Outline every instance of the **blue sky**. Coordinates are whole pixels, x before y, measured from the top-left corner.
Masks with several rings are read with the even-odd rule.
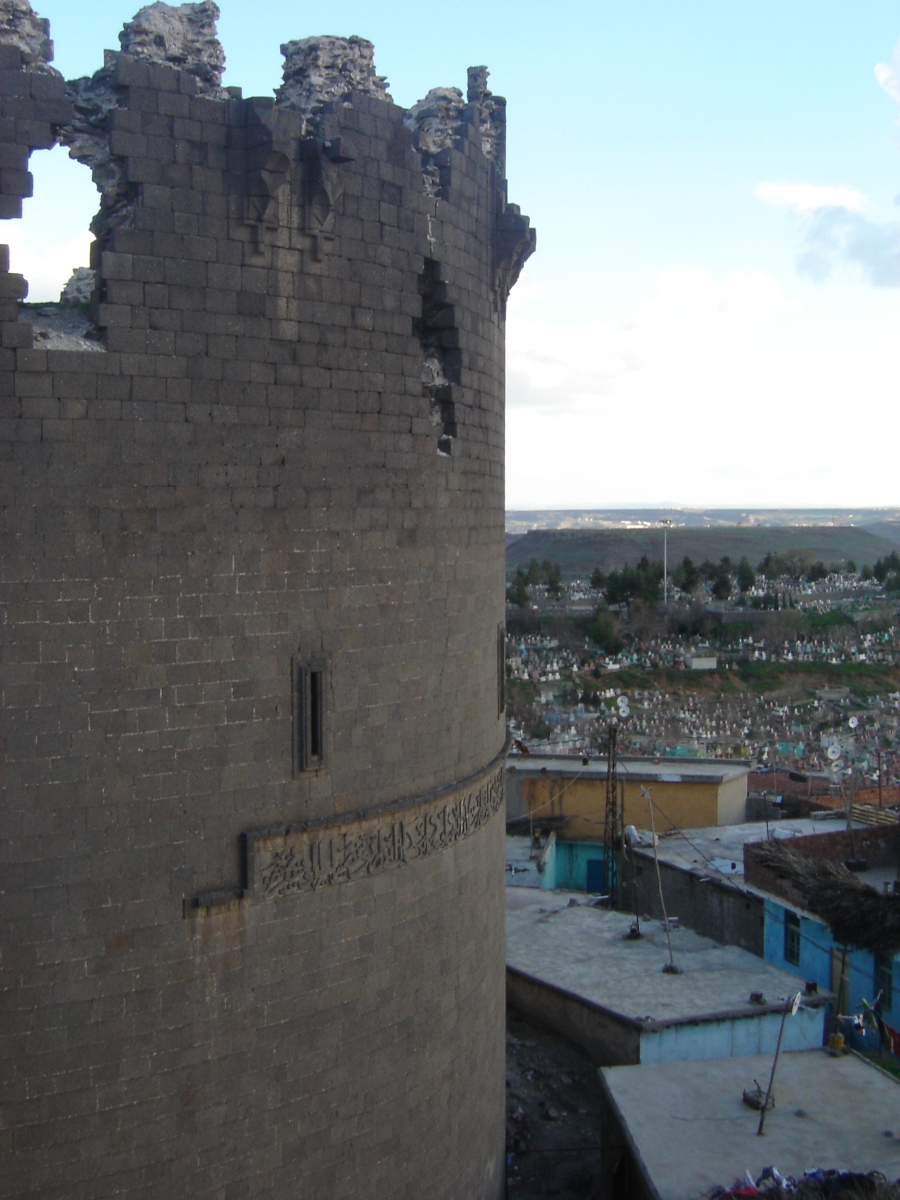
[[[376,63],[397,102],[407,107],[434,85],[464,85],[467,65],[486,62],[494,90],[509,99],[509,193],[538,226],[538,252],[526,268],[509,308],[507,501],[510,507],[583,507],[641,503],[709,505],[897,505],[894,438],[900,374],[895,350],[900,326],[900,67],[900,8],[893,2],[831,0],[682,0],[544,4],[459,1],[450,9],[397,0],[381,5],[341,2],[318,6],[224,0],[219,30],[227,58],[225,83],[243,86],[245,95],[270,93],[280,82],[280,42],[316,33],[361,34],[376,43]],[[33,298],[51,294],[68,261],[83,254],[85,229],[97,201],[86,172],[57,151],[32,156],[37,188],[24,224],[11,235],[13,261],[31,277]],[[136,7],[135,0],[44,0],[35,10],[50,18],[58,68],[68,77],[93,72]]]

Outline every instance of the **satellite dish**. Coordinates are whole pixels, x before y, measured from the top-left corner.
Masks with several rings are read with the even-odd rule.
[[[629,705],[628,697],[624,695],[620,695],[617,699],[617,704],[620,709],[627,709]]]
[[[849,720],[848,724],[851,729],[855,729],[859,726],[859,721],[857,717],[853,715]]]
[[[827,754],[828,758],[833,762],[835,762],[841,757],[841,751],[838,745],[832,745],[828,747]]]

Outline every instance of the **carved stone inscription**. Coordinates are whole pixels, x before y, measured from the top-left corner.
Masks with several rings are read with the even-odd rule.
[[[253,839],[251,852],[256,858],[251,875],[260,894],[268,899],[348,882],[418,860],[457,843],[481,828],[498,812],[504,796],[504,775],[502,766],[480,781],[458,792],[416,805],[400,814],[390,814],[324,830],[287,832],[279,836]]]

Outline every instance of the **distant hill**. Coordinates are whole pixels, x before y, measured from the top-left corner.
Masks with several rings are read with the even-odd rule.
[[[686,554],[698,564],[707,558],[716,561],[726,554],[735,562],[745,555],[755,569],[767,552],[784,553],[790,550],[805,550],[826,564],[852,559],[861,567],[895,551],[898,543],[864,529],[847,526],[803,526],[790,527],[745,527],[741,526],[675,527],[668,532],[668,552],[670,571]],[[560,564],[564,578],[586,577],[598,566],[605,572],[622,567],[626,562],[634,564],[645,554],[652,560],[661,560],[663,555],[663,534],[661,529],[620,529],[595,530],[575,529],[532,529],[506,546],[507,569],[509,573],[535,559]]]
[[[900,523],[893,521],[881,521],[868,526],[869,532],[886,539],[896,544],[900,544]]]
[[[506,533],[520,535],[532,530],[571,529],[596,530],[618,528],[637,528],[658,526],[662,520],[669,520],[673,527],[817,527],[840,526],[864,528],[894,541],[900,541],[900,508],[841,509],[693,509],[670,506],[661,508],[541,510],[506,510]]]

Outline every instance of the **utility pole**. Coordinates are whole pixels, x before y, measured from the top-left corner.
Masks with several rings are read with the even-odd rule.
[[[664,577],[663,581],[664,591],[664,607],[667,607],[667,537],[668,527],[672,524],[671,520],[664,519],[661,521],[664,531]]]
[[[617,727],[614,722],[609,725],[608,736],[608,750],[604,831],[604,855],[605,887],[607,894],[607,905],[610,910],[616,910],[618,899],[618,859],[619,819],[617,765]]]

